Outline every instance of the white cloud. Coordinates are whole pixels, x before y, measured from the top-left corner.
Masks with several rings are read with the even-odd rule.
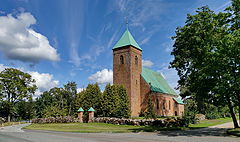
[[[0,16],[0,51],[4,53],[4,54],[7,58],[12,59],[23,61],[31,62],[35,63],[41,60],[45,60],[56,61],[60,60],[60,58],[55,48],[52,47],[49,43],[48,38],[43,35],[35,31],[30,27],[35,24],[36,24],[36,20],[31,13],[24,12],[19,14],[15,17],[11,14],[5,15],[7,16]]]
[[[59,81],[58,80],[54,80],[53,75],[51,74],[46,73],[42,73],[30,71],[24,71],[24,69],[18,69],[21,70],[25,72],[29,73],[36,82],[36,87],[37,85],[38,89],[35,94],[38,95],[42,93],[43,91],[47,91],[52,88],[55,87],[57,87],[59,85]],[[12,67],[5,66],[2,64],[0,64],[0,72],[4,70],[6,68],[10,68]]]
[[[97,83],[102,84],[111,83],[112,85],[113,81],[113,72],[112,70],[104,69],[102,70],[97,72],[89,77],[88,79],[94,82],[99,82]]]
[[[152,67],[153,63],[152,61],[148,60],[142,60],[142,66],[145,67]]]
[[[77,93],[81,92],[86,88],[77,88]]]
[[[54,80],[53,75],[46,73],[32,72],[28,72],[32,77],[32,78],[36,80],[36,84],[38,88],[41,92],[46,91],[54,87],[57,87],[59,85],[59,81],[58,80]]]

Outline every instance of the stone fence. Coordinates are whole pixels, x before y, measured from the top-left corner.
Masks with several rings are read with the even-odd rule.
[[[156,119],[130,119],[120,118],[102,117],[95,117],[90,121],[87,122],[101,123],[105,123],[119,125],[127,125],[142,126],[146,126],[148,125],[162,127],[181,127],[186,126],[185,123],[184,119],[180,118],[174,118]],[[37,118],[32,120],[32,123],[73,123],[80,122],[79,119],[70,116],[67,116],[63,117],[57,117],[41,118]]]
[[[181,127],[185,126],[185,120],[181,118],[174,118],[156,119],[157,120],[151,119],[130,119],[118,118],[100,117],[96,117],[92,119],[92,122],[101,123],[106,123],[118,125],[127,125],[142,126],[151,125],[151,126],[168,127]]]

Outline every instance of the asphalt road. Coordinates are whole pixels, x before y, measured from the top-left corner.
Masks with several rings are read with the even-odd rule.
[[[25,130],[23,131],[20,129],[22,125],[18,126],[11,126],[15,128],[8,128],[0,131],[0,142],[125,142],[181,142],[240,142],[240,138],[227,136],[224,134],[225,128],[207,128],[195,130],[185,131],[166,131],[158,133],[71,133],[61,132],[39,131]]]

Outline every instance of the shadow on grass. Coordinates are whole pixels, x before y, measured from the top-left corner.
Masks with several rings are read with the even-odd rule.
[[[197,127],[199,128],[193,127],[188,127],[190,128],[182,127],[165,128],[150,126],[145,126],[145,127],[133,129],[130,129],[134,132],[158,132],[158,135],[161,136],[167,136],[171,137],[180,136],[190,136],[188,137],[197,136],[228,136],[226,132],[226,131],[230,129],[224,128],[213,128],[201,127],[203,128]]]

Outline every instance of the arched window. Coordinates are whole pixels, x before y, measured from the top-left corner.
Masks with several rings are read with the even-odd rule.
[[[177,116],[178,115],[176,110],[175,112],[175,116]]]
[[[121,64],[124,64],[124,59],[122,54],[120,57],[120,60]]]
[[[138,65],[138,58],[139,57],[135,56],[135,64]]]
[[[169,99],[169,111],[171,108],[171,101]]]
[[[157,109],[159,109],[159,101],[160,100],[156,99]]]
[[[165,100],[163,103],[163,110],[165,110]]]

